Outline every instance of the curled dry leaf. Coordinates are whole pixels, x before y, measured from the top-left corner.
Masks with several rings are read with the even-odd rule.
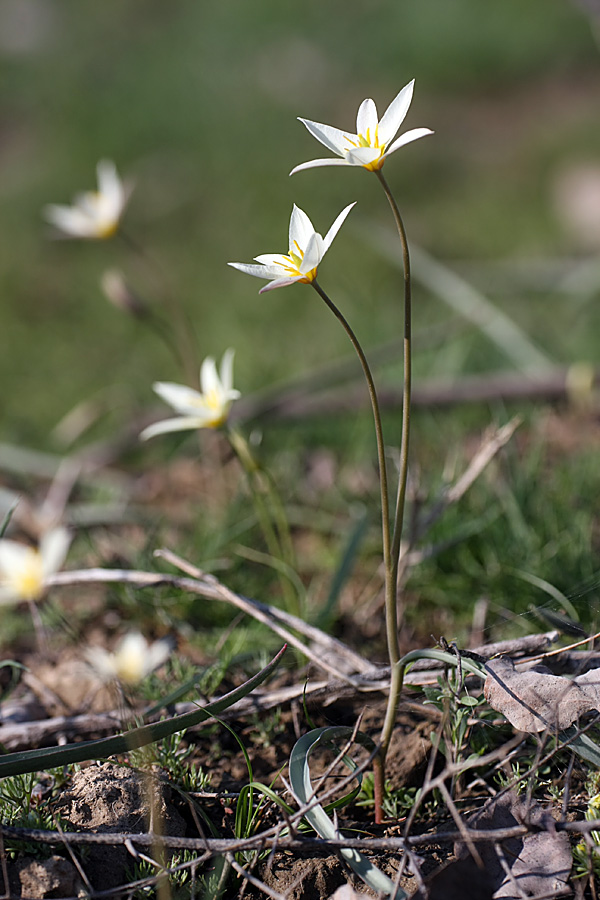
[[[600,710],[600,669],[594,669],[571,680],[563,677],[554,675],[544,666],[536,666],[526,671],[517,671],[512,660],[502,658],[489,661],[486,665],[488,675],[484,687],[485,697],[492,708],[503,714],[516,729],[527,732],[540,732],[546,730],[561,731],[567,728],[583,714],[593,710]]]

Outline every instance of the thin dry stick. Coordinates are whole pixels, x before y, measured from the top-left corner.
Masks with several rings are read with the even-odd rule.
[[[79,860],[74,852],[73,852],[71,844],[67,841],[63,840],[62,842],[70,858],[72,863],[78,872],[85,887],[91,895],[93,891],[92,886]],[[53,814],[52,818],[56,829],[61,837],[64,837],[64,832],[56,816]]]
[[[514,876],[503,849],[499,842],[494,842],[494,848],[496,852],[498,860],[506,878],[507,878],[511,885],[512,889],[516,892],[516,896],[524,900],[528,900],[530,895],[524,893]],[[558,896],[554,892],[552,896]]]
[[[343,746],[334,760],[330,763],[313,788],[313,796],[315,796],[326,781],[332,774],[334,770],[343,760],[344,756],[348,754],[354,743],[356,735],[359,730],[362,717],[362,712],[354,726],[353,731],[351,736]],[[351,776],[354,777],[354,771]],[[348,780],[345,777],[344,781]]]
[[[165,847],[175,850],[203,851],[204,855],[194,862],[203,862],[212,856],[227,853],[245,852],[272,848],[281,852],[315,850],[336,850],[344,848],[396,852],[429,845],[450,844],[465,840],[465,833],[474,844],[508,840],[539,832],[539,827],[526,824],[521,824],[493,829],[476,829],[437,831],[407,837],[355,838],[341,836],[335,839],[316,838],[305,835],[299,838],[280,836],[281,826],[245,839],[205,839],[168,836],[163,837]],[[47,845],[59,845],[65,841],[73,845],[92,845],[125,846],[129,844],[150,847],[154,839],[152,833],[134,833],[60,832],[4,826],[5,835],[16,839],[35,841]],[[600,829],[600,820],[582,820],[574,822],[560,820],[553,823],[557,831],[585,835]],[[177,870],[192,864],[188,863],[177,866]]]
[[[549,657],[565,653],[582,645],[594,641],[600,637],[600,632],[598,632],[577,642],[539,655],[531,658],[527,660],[528,663],[548,658]]]
[[[447,808],[459,831],[463,840],[470,852],[478,867],[483,869],[483,863],[481,857],[469,835],[468,830],[461,818],[454,802],[446,785],[445,781],[441,781],[439,785],[439,789],[446,803]]]
[[[77,570],[57,573],[49,577],[46,582],[47,587],[69,585],[83,583],[124,583],[139,587],[155,587],[167,584],[196,595],[227,602],[242,610],[267,626],[289,644],[295,647],[318,666],[343,681],[356,685],[356,680],[340,670],[312,650],[278,622],[282,617],[279,610],[257,601],[246,598],[231,591],[215,579],[210,582],[170,575],[131,570],[91,568],[86,570]],[[333,648],[333,639],[329,639]]]
[[[357,672],[368,672],[372,670],[372,664],[342,642],[328,635],[317,627],[311,625],[300,618],[284,610],[253,600],[248,600],[264,610],[268,610],[270,615],[293,628],[315,643],[323,646],[327,651],[347,660]],[[162,548],[155,551],[153,555],[166,561],[200,581],[217,585],[221,583],[217,579],[166,548]]]

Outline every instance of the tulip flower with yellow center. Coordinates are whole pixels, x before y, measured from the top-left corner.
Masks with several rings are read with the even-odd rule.
[[[240,398],[240,392],[233,388],[233,366],[234,350],[228,349],[223,356],[219,375],[217,371],[215,360],[209,356],[203,361],[200,374],[201,392],[186,386],[169,382],[156,382],[153,387],[156,393],[177,412],[180,416],[158,422],[144,429],[140,436],[142,440],[146,440],[158,434],[191,429],[208,428],[218,428],[226,423],[233,400]]]
[[[375,102],[371,99],[365,99],[359,107],[356,124],[357,134],[342,131],[334,127],[302,118],[298,118],[316,139],[340,158],[317,159],[296,166],[290,174],[310,168],[324,166],[361,166],[370,171],[378,171],[383,165],[387,157],[401,147],[433,132],[427,128],[419,128],[408,131],[394,139],[407,114],[412,99],[414,84],[414,79],[401,90],[379,121]]]
[[[271,282],[261,289],[260,293],[297,283],[312,283],[316,277],[318,266],[326,253],[354,204],[353,202],[340,213],[327,233],[325,237],[316,232],[307,214],[294,204],[289,227],[289,254],[264,254],[255,258],[257,264],[229,263],[229,265],[247,274],[261,278],[267,279]]]

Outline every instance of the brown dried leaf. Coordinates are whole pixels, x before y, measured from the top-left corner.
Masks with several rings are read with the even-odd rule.
[[[540,732],[546,730],[561,731],[567,728],[583,714],[595,709],[600,711],[600,669],[593,670],[572,680],[554,675],[545,666],[536,666],[526,671],[517,671],[512,660],[499,658],[488,662],[485,667],[489,674],[484,685],[484,695],[492,708],[502,713],[516,729],[527,732]]]
[[[498,842],[477,843],[477,848],[487,874],[494,882],[494,900],[520,900],[524,897],[551,896],[565,887],[571,870],[572,858],[568,836],[563,832],[556,832],[551,813],[533,802],[528,806],[512,791],[490,801],[466,821],[470,828],[481,830],[492,830],[510,828],[520,824],[529,823],[542,830],[520,837]],[[461,842],[454,847],[457,857],[464,859],[469,856],[469,849]]]
[[[412,900],[504,900],[520,900],[555,896],[565,888],[571,870],[572,860],[568,835],[563,832],[556,832],[554,820],[549,812],[534,802],[528,806],[513,792],[507,792],[490,801],[465,821],[470,830],[490,831],[490,841],[477,841],[476,847],[479,861],[472,857],[469,849],[463,841],[456,843],[454,849],[456,861],[443,866],[425,880],[425,886],[412,896]],[[493,840],[493,833],[520,825],[529,824],[540,830],[523,836],[502,840]]]

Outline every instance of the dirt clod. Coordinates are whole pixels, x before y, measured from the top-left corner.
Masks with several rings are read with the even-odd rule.
[[[61,813],[72,830],[106,833],[140,833],[151,830],[170,835],[181,836],[185,834],[185,822],[169,801],[167,787],[155,778],[125,767],[106,763],[89,767],[75,774],[70,788],[61,799]],[[85,861],[85,870],[94,888],[105,890],[115,887],[125,880],[127,867],[133,868],[134,861],[123,846],[99,845],[90,848]]]
[[[329,856],[325,858],[305,859],[297,859],[292,862],[286,857],[276,860],[269,871],[261,876],[266,885],[285,895],[287,900],[321,900],[329,897],[339,887],[346,883],[347,879],[342,865],[336,856]]]

